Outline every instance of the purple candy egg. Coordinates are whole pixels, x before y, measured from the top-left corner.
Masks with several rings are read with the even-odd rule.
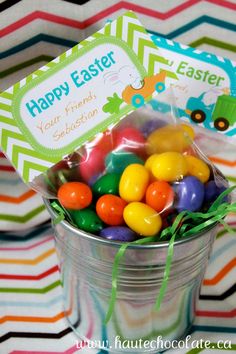
[[[155,130],[159,128],[161,128],[167,124],[163,121],[156,119],[152,119],[154,120],[149,120],[144,123],[140,130],[143,134],[145,138],[146,137],[152,133]]]
[[[216,184],[217,183],[213,180],[209,181],[205,184],[205,201],[209,203],[215,201],[216,199],[221,193],[225,191],[226,187],[225,188],[222,184],[221,186]],[[222,202],[226,202],[227,201],[227,197],[224,197],[222,201]]]
[[[100,236],[112,241],[118,241],[129,242],[133,241],[137,239],[137,234],[127,227],[123,226],[112,226],[102,229],[100,232]]]
[[[219,194],[218,189],[216,185],[215,181],[211,180],[205,184],[205,200],[206,202],[210,202],[215,200]]]
[[[194,176],[188,176],[184,178],[183,179],[183,180],[179,182],[178,183],[176,187],[177,201],[176,209],[180,212],[185,210],[192,211],[197,211],[201,209],[203,203],[204,197],[204,184]]]

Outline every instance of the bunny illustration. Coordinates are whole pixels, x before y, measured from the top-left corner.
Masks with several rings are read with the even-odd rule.
[[[151,96],[155,91],[160,92],[165,91],[165,83],[166,73],[164,70],[159,73],[155,75],[145,77],[142,79],[137,69],[132,66],[126,65],[115,71],[107,72],[104,76],[104,84],[108,83],[113,86],[114,85],[118,85],[124,87],[121,94],[122,98],[120,98],[116,91],[111,97],[107,97],[107,103],[103,107],[103,111],[110,114],[119,112],[120,106],[123,102],[128,104],[132,104],[135,108],[139,108],[145,103],[145,99]]]

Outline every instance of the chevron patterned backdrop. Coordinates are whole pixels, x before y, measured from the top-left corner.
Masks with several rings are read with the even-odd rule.
[[[171,39],[236,60],[236,0],[146,0],[142,1],[92,0],[88,1],[38,0],[6,0],[0,2],[0,91],[2,91],[102,27],[107,19],[114,19],[127,10],[133,10],[150,33],[159,34]],[[17,174],[1,152],[0,154],[0,246],[0,354],[41,354],[78,353],[93,354],[85,347],[79,351],[76,347],[74,334],[68,326],[63,314],[61,286],[59,272],[51,227],[47,223],[48,215],[39,196],[22,183]],[[197,306],[197,316],[192,333],[193,339],[212,340],[211,348],[203,353],[224,353],[216,348],[215,344],[219,339],[232,341],[232,353],[236,351],[236,286],[235,282],[236,272],[236,236],[221,229],[216,240]],[[234,149],[210,158],[228,177],[231,182],[236,183],[236,155]],[[173,350],[169,353],[183,353],[196,354],[201,350]],[[229,220],[232,228],[236,229],[236,216],[231,216]]]

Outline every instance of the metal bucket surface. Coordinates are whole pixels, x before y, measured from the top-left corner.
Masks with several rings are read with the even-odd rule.
[[[63,287],[65,313],[70,324],[80,339],[88,341],[96,353],[98,349],[109,348],[109,353],[154,353],[165,350],[162,346],[164,342],[182,338],[190,329],[195,316],[195,307],[203,277],[216,233],[217,225],[200,234],[178,240],[175,243],[171,271],[165,296],[159,311],[154,310],[155,301],[163,279],[168,247],[168,242],[152,243],[144,245],[134,245],[128,248],[119,265],[119,272],[117,296],[114,312],[109,323],[105,326],[103,322],[107,311],[111,292],[112,272],[114,257],[120,246],[121,242],[109,241],[74,228],[68,222],[64,221],[54,226],[56,245],[60,264]],[[45,203],[53,220],[57,216],[46,199]]]

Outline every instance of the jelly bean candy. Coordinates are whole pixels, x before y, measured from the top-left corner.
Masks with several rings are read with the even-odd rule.
[[[105,158],[106,152],[105,152],[98,147],[95,146],[92,150],[86,152],[82,157],[80,161],[79,168],[79,172],[82,178],[87,182],[95,175],[95,176],[101,173],[105,170]]]
[[[135,232],[143,236],[151,236],[156,235],[160,231],[162,224],[162,220],[160,216],[154,209],[147,205],[143,203],[139,202],[132,202],[126,206],[124,210],[124,219],[127,225]]]
[[[146,203],[155,210],[159,213],[170,208],[172,206],[174,198],[174,192],[170,185],[167,182],[163,181],[155,181],[149,185],[146,191]]]
[[[109,173],[119,173],[121,174],[128,165],[135,163],[141,164],[143,165],[144,163],[142,159],[140,158],[135,154],[131,152],[121,151],[113,151],[107,155],[105,159],[106,171]]]
[[[77,210],[85,208],[91,204],[92,200],[92,192],[90,188],[90,187],[83,183],[79,182],[67,182],[60,187],[57,195],[60,203],[64,208],[68,209]]]
[[[137,234],[133,231],[127,227],[123,226],[113,226],[105,228],[102,230],[101,230],[99,235],[109,240],[116,241],[131,242],[137,239]]]
[[[202,206],[204,198],[204,184],[194,176],[187,176],[181,181],[176,185],[176,189],[177,199],[176,209],[180,212],[185,210],[192,211],[192,212],[200,210]]]
[[[123,211],[125,207],[127,204],[124,200],[117,196],[111,194],[107,194],[102,196],[98,199],[98,200],[96,204],[96,211],[101,220],[105,222],[105,223],[109,225],[114,226],[122,225],[124,222],[123,215]]]
[[[186,155],[185,157],[187,162],[188,168],[188,174],[196,177],[203,183],[207,182],[209,180],[210,174],[210,170],[207,164],[203,161],[198,158],[195,157],[190,155]]]
[[[121,177],[119,187],[119,193],[121,197],[122,198],[126,201],[128,202],[135,201],[141,201],[143,198],[145,194],[149,181],[149,173],[147,169],[143,166],[139,164],[131,164],[125,169]]]
[[[97,216],[96,212],[88,208],[85,208],[85,209],[74,211],[71,213],[74,223],[82,230],[92,233],[96,233],[102,230],[103,226],[101,219]]]
[[[175,152],[182,152],[187,149],[187,147],[191,144],[191,140],[189,138],[186,134],[184,130],[179,127],[169,125],[162,128],[156,130],[149,135],[147,139],[146,150],[148,155],[156,153],[160,153],[172,151]]]
[[[118,195],[119,191],[119,183],[121,175],[119,174],[114,173],[110,173],[105,175],[104,175],[98,179],[92,187],[92,189],[95,195],[100,196],[106,194],[111,194]]]
[[[144,143],[145,145],[145,139],[142,134],[137,128],[129,126],[121,128],[120,128],[114,132],[114,141],[115,147],[126,151],[134,152],[137,154],[142,156],[145,150]]]
[[[152,170],[151,170],[153,175],[156,179],[171,182],[181,179],[186,175],[188,170],[187,167],[187,163],[184,156],[182,154],[175,152],[166,152],[161,154],[160,154],[156,157],[152,166]]]

